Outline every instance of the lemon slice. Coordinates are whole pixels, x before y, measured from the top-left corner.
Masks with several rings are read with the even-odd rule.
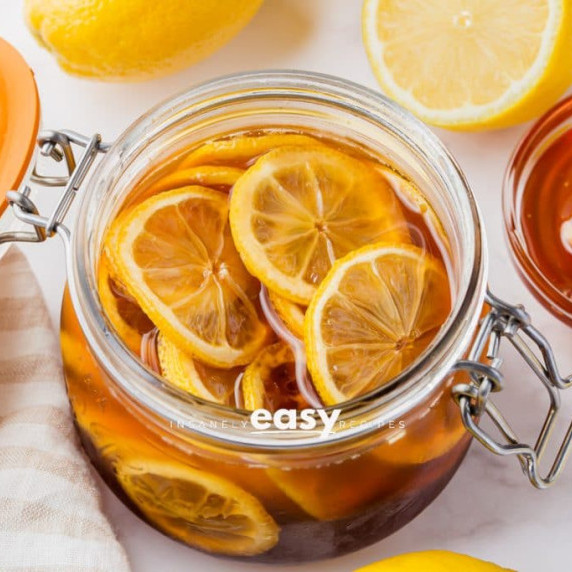
[[[407,0],[365,0],[362,19],[364,41],[370,62],[382,89],[397,101],[428,122],[446,127],[467,128],[502,127],[528,120],[539,115],[553,104],[572,82],[572,9],[569,0],[503,0],[499,2],[476,0],[430,0],[423,2],[411,2]]]
[[[263,408],[273,412],[283,408],[290,409],[301,409],[309,405],[299,391],[296,379],[294,354],[288,345],[282,342],[277,343],[266,347],[246,369],[242,381],[242,387],[244,403],[244,408],[251,411]]]
[[[408,242],[409,234],[398,201],[388,184],[378,173],[358,160],[323,146],[305,147],[283,147],[270,152],[258,160],[235,184],[231,199],[230,216],[233,238],[247,268],[271,290],[291,301],[307,305],[315,291],[335,260],[366,244],[386,240],[393,242]]]
[[[139,355],[141,346],[142,335],[154,328],[153,324],[127,292],[119,280],[111,275],[107,258],[105,254],[100,257],[98,273],[98,292],[101,303],[106,315],[119,337],[132,352]]]
[[[143,459],[126,459],[116,465],[117,478],[128,496],[147,518],[156,526],[167,534],[199,549],[218,554],[249,556],[264,553],[277,544],[279,536],[279,527],[258,500],[252,495],[228,480],[211,473],[180,464],[166,463]]]
[[[280,489],[306,512],[318,520],[335,520],[349,517],[379,499],[386,497],[395,491],[395,474],[388,475],[384,465],[374,455],[366,454],[360,457],[347,460],[343,462],[318,467],[282,469],[274,468],[267,469],[268,475]]]
[[[248,363],[254,357],[266,340],[267,326],[260,320],[256,304],[260,288],[260,283],[247,272],[234,246],[228,225],[228,199],[223,193],[197,186],[191,186],[153,196],[117,219],[118,229],[111,229],[107,247],[112,251],[119,276],[143,310],[160,330],[184,351],[211,365],[222,367],[230,367]]]
[[[166,380],[176,387],[194,396],[228,406],[235,406],[234,388],[237,377],[242,373],[243,368],[237,367],[228,369],[218,368],[203,363],[178,349],[176,345],[160,335],[158,341],[158,354],[162,373]]]
[[[279,132],[252,136],[245,135],[211,141],[206,143],[194,150],[181,161],[179,167],[184,168],[199,165],[222,165],[238,167],[242,167],[247,163],[251,164],[260,156],[278,147],[301,145],[299,146],[317,145],[319,141],[310,136],[293,133],[277,133]]]
[[[443,407],[439,404],[435,411],[431,405],[431,412],[423,422],[411,429],[406,426],[403,430],[395,432],[386,443],[376,448],[372,454],[389,466],[403,468],[410,466],[420,466],[435,460],[440,459],[439,471],[443,470],[443,466],[454,463],[458,459],[459,451],[458,447],[466,447],[470,437],[464,426],[453,417],[454,413],[450,410],[445,412]],[[445,414],[445,420],[438,417],[439,413]],[[454,450],[453,454],[449,455]]]
[[[127,216],[128,210],[122,210],[117,213],[110,226],[106,230],[103,243],[101,260],[105,259],[107,270],[109,274],[119,281],[119,275],[118,264],[116,260],[116,246],[118,242],[118,233],[122,226],[122,219]]]
[[[166,175],[157,181],[146,191],[149,195],[191,185],[196,185],[213,188],[217,190],[227,190],[232,187],[244,171],[241,169],[231,167],[203,165],[182,170],[177,170]]]
[[[397,375],[415,360],[429,344],[450,313],[451,297],[446,271],[441,263],[415,246],[383,244],[363,247],[337,262],[321,285],[307,311],[305,322],[305,341],[309,369],[318,392],[327,405],[337,404],[380,387]]]
[[[375,164],[375,168],[380,175],[383,176],[399,199],[401,204],[411,213],[420,217],[429,233],[432,246],[441,252],[444,256],[451,257],[451,245],[449,239],[442,223],[434,209],[427,199],[417,187],[400,173],[387,166],[379,164]],[[423,235],[417,228],[414,221],[410,221],[410,232],[413,243],[420,245],[426,245],[427,239],[427,235]]]
[[[289,330],[296,336],[303,339],[304,331],[304,322],[306,307],[292,302],[276,293],[270,290],[268,294],[270,301],[276,312]]]

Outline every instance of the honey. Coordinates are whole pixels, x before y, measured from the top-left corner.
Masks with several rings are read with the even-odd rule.
[[[522,196],[522,228],[528,252],[535,264],[555,289],[572,301],[572,134],[568,131],[555,140],[542,154],[533,167],[525,184]]]

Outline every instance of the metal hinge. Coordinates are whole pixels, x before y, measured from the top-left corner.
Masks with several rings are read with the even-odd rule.
[[[482,320],[472,347],[466,359],[457,363],[454,370],[469,372],[470,383],[453,386],[453,394],[460,408],[463,421],[469,432],[489,450],[499,455],[515,455],[519,460],[524,472],[536,488],[547,488],[558,478],[565,464],[572,438],[572,422],[569,426],[551,467],[543,477],[540,473],[539,465],[555,425],[561,405],[560,391],[572,386],[572,376],[562,377],[559,373],[553,351],[547,340],[531,323],[530,317],[523,307],[505,303],[487,291],[486,302],[490,309]],[[490,394],[503,390],[504,380],[501,370],[502,360],[499,354],[501,343],[505,339],[517,350],[548,391],[550,406],[534,446],[521,441],[501,413],[490,399]],[[502,440],[497,439],[479,426],[480,419],[486,415],[490,418],[502,436]]]
[[[102,142],[99,134],[87,137],[72,131],[64,130],[60,131],[44,131],[37,137],[42,156],[48,157],[57,162],[65,161],[68,175],[55,177],[39,173],[37,165],[34,166],[29,182],[45,187],[64,187],[63,193],[54,210],[49,216],[42,216],[30,197],[31,189],[26,183],[19,191],[11,190],[6,193],[6,199],[10,206],[15,217],[19,220],[32,226],[33,231],[8,231],[0,234],[0,244],[11,242],[41,242],[58,232],[68,232],[63,225],[63,221],[72,204],[78,190],[99,153],[106,153],[110,145]],[[79,150],[79,158],[75,158]]]

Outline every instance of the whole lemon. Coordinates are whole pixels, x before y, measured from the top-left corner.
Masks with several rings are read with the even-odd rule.
[[[40,44],[53,53],[62,68],[72,74],[112,81],[144,80],[178,71],[207,57],[225,44],[243,28],[260,8],[261,0],[25,0],[25,12],[28,25]]]
[[[435,550],[404,554],[371,564],[354,572],[511,572],[509,569],[503,568],[495,564],[481,560],[465,555],[447,551]]]

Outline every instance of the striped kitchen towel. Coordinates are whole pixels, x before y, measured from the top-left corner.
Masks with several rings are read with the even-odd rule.
[[[57,341],[39,286],[25,258],[17,248],[13,247],[0,259],[0,570],[41,571],[122,571],[130,569],[126,557],[101,509],[100,495],[93,478],[88,462],[79,448],[66,397]]]

